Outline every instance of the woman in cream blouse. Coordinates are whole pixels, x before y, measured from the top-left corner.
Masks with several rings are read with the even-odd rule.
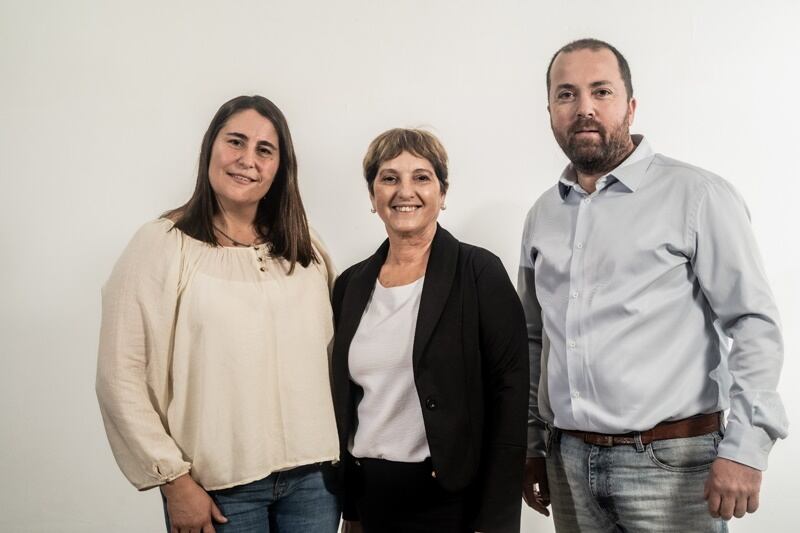
[[[286,118],[272,102],[259,96],[241,96],[220,107],[203,138],[195,192],[186,204],[141,227],[121,256],[103,290],[103,309],[96,388],[109,441],[121,470],[139,490],[161,487],[169,532],[336,532],[339,514],[338,502],[328,486],[330,462],[338,458],[338,442],[329,386],[327,348],[333,334],[329,292],[333,277],[330,259],[308,227],[297,184],[297,165]]]

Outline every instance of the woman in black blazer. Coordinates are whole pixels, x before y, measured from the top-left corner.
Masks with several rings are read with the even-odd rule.
[[[389,237],[372,256],[346,270],[335,283],[333,302],[336,330],[332,359],[333,394],[342,456],[345,530],[387,533],[484,531],[501,532],[519,531],[522,477],[525,453],[528,383],[527,336],[522,308],[500,259],[484,249],[461,243],[436,223],[447,192],[447,155],[437,138],[425,131],[395,129],[383,133],[371,143],[363,165],[373,207],[384,223]]]

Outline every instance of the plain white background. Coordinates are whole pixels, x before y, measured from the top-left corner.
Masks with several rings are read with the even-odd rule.
[[[0,532],[146,532],[163,530],[158,492],[137,493],[118,471],[105,438],[94,393],[100,287],[135,229],[191,195],[201,137],[217,106],[235,95],[258,93],[273,99],[288,116],[299,158],[301,187],[311,222],[327,242],[340,269],[370,254],[385,235],[381,223],[372,215],[359,165],[367,144],[379,132],[395,126],[428,127],[441,137],[451,156],[451,192],[441,222],[461,239],[495,251],[515,280],[522,220],[537,196],[554,183],[565,161],[549,130],[544,81],[546,64],[557,47],[579,37],[593,36],[613,42],[630,59],[639,106],[633,131],[646,134],[658,151],[717,172],[732,182],[745,197],[785,327],[786,359],[780,389],[791,420],[797,420],[800,404],[797,386],[798,256],[796,191],[800,116],[797,30],[800,8],[796,2],[685,1],[415,1],[269,2],[38,1],[0,0],[0,272],[2,369],[0,373]],[[759,513],[732,524],[736,532],[792,531],[800,483],[797,476],[800,441],[794,436],[776,445],[765,476]],[[551,522],[524,511],[524,532],[550,532]]]

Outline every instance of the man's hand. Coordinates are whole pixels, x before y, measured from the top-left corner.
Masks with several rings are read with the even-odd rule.
[[[167,501],[167,510],[171,528],[170,533],[216,533],[212,522],[226,523],[227,521],[206,491],[193,480],[190,475],[186,474],[162,486],[161,489]]]
[[[756,511],[759,505],[759,493],[762,476],[762,472],[751,467],[726,459],[718,457],[713,463],[705,484],[704,496],[708,503],[708,508],[712,517],[730,520],[732,516],[739,518],[743,517],[746,513],[752,513]]]
[[[534,510],[545,516],[549,516],[550,512],[547,508],[550,504],[550,497],[545,458],[537,457],[533,458],[528,458],[525,465],[523,483],[523,497],[526,503]]]

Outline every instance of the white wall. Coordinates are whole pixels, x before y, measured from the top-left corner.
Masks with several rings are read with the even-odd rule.
[[[566,161],[549,133],[543,73],[553,51],[569,40],[592,35],[617,45],[631,62],[639,108],[634,131],[646,133],[657,150],[718,172],[734,183],[747,199],[766,265],[784,319],[787,355],[780,389],[791,419],[798,421],[798,285],[797,204],[799,106],[797,102],[800,8],[796,2],[678,1],[539,2],[516,0],[488,2],[355,0],[335,2],[198,1],[138,2],[0,0],[0,291],[0,417],[0,532],[160,532],[163,520],[157,492],[137,493],[118,472],[103,432],[93,388],[99,317],[99,288],[137,226],[185,200],[191,192],[200,138],[217,106],[234,95],[258,92],[274,100],[288,116],[299,154],[302,190],[311,221],[325,238],[341,268],[369,254],[383,237],[383,227],[370,210],[359,167],[366,145],[377,133],[394,126],[428,126],[441,136],[452,157],[452,186],[442,223],[462,239],[495,250],[514,276],[523,217],[531,204],[555,179]],[[776,446],[764,481],[761,511],[733,524],[736,532],[790,531],[800,485],[797,474],[800,440],[796,436]],[[552,522],[524,512],[525,531],[551,532]]]

